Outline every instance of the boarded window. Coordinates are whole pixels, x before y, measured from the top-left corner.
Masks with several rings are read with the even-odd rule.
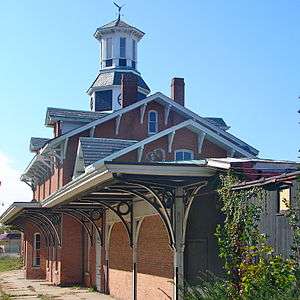
[[[291,201],[290,188],[283,188],[278,191],[278,213],[282,213],[288,210],[291,204]]]

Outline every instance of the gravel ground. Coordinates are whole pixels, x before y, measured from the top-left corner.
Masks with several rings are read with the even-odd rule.
[[[78,300],[76,299],[85,300],[113,300],[113,298],[109,296],[95,292],[89,292],[88,289],[83,288],[61,287],[54,286],[42,280],[26,280],[24,277],[24,270],[18,270],[16,271],[12,271],[4,272],[0,273],[0,286],[2,294],[0,297],[0,299],[29,300],[33,299],[50,300]],[[5,298],[5,294],[10,296]]]

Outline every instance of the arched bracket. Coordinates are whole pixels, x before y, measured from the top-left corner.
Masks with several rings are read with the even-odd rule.
[[[103,246],[103,234],[97,225],[94,220],[95,219],[95,210],[93,210],[90,214],[85,210],[79,208],[63,207],[55,210],[56,212],[65,213],[70,213],[74,216],[79,216],[83,219],[81,219],[81,222],[85,223],[83,222],[86,220],[91,223],[91,224],[97,233],[100,240],[101,246]],[[90,231],[91,244],[93,244],[93,241],[92,234]],[[98,217],[96,218],[97,220],[98,218]],[[93,216],[94,214],[94,218]]]
[[[173,194],[169,191],[171,194],[167,197],[159,197],[163,194],[160,195],[151,188],[143,184],[138,183],[134,183],[123,181],[123,183],[129,185],[129,189],[115,188],[110,188],[110,190],[115,191],[125,192],[137,197],[147,202],[157,211],[161,218],[165,226],[168,233],[170,245],[173,249],[175,244],[175,240],[171,214],[168,210],[168,201],[170,201],[169,197]],[[150,197],[149,197],[138,191],[133,188],[137,187],[145,189],[148,194],[150,193]]]
[[[183,223],[183,241],[185,242],[186,237],[187,223],[189,215],[190,210],[192,205],[195,198],[203,187],[207,186],[208,182],[206,181],[199,183],[195,186],[189,189],[191,190],[190,192],[186,192],[186,194],[184,198],[185,199],[184,204],[185,205]]]
[[[106,202],[99,199],[95,200],[95,199],[92,200],[102,205],[116,214],[124,225],[129,238],[131,248],[133,244],[133,232],[132,228],[133,224],[133,218],[132,205],[131,201],[120,201],[116,206],[109,204]],[[129,222],[126,221],[124,217],[128,215],[129,215]],[[124,211],[124,205],[126,206]]]
[[[43,220],[46,222],[42,222],[46,224],[47,224],[50,231],[51,232],[53,233],[54,237],[55,244],[61,247],[61,240],[60,235],[56,227],[57,224],[51,220],[51,217],[47,216],[46,213],[42,213],[39,211],[29,210],[25,212],[26,217],[31,216],[31,217],[35,217],[35,219]],[[47,213],[49,213],[48,211]]]

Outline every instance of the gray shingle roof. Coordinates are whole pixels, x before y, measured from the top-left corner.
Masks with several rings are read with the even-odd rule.
[[[50,108],[47,108],[46,116],[45,125],[53,125],[53,123],[59,120],[64,120],[75,121],[79,122],[88,123],[103,117],[107,115],[108,113],[90,111],[76,110],[67,109],[59,108],[54,108],[48,107]]]
[[[117,151],[121,150],[130,146],[136,143],[138,141],[130,140],[115,139],[103,138],[80,137],[80,143],[83,156],[84,164],[86,166],[90,165],[99,160],[103,159],[108,156]]]
[[[97,87],[102,87],[116,85],[121,85],[121,80],[122,74],[126,73],[127,72],[122,72],[116,71],[118,72],[111,70],[113,71],[107,72],[100,72],[96,79],[93,83],[90,88]],[[146,83],[140,75],[136,75],[138,80],[138,87],[140,87],[150,92],[150,89]]]
[[[224,130],[226,130],[230,128],[222,118],[210,117],[208,117],[204,118],[214,125]]]
[[[139,29],[135,27],[130,25],[127,23],[123,21],[118,18],[96,29],[95,37],[97,37],[97,34],[108,29],[108,30],[112,28],[117,27],[126,29],[135,31],[137,33],[142,36],[144,35],[144,32],[143,32]]]
[[[30,151],[33,152],[37,151],[43,147],[50,139],[46,138],[35,137],[31,137],[30,142]]]

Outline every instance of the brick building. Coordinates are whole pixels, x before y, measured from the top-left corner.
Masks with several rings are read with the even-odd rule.
[[[179,299],[178,289],[184,278],[193,283],[200,271],[209,270],[217,274],[222,272],[218,257],[214,232],[216,224],[222,222],[222,217],[218,212],[214,181],[220,171],[233,167],[242,170],[264,170],[269,165],[269,171],[278,174],[283,170],[294,169],[293,165],[286,162],[278,162],[275,167],[270,162],[257,159],[258,151],[228,132],[229,126],[220,118],[202,117],[186,108],[184,78],[172,78],[170,97],[159,92],[153,94],[138,70],[138,44],[144,35],[142,31],[124,22],[119,18],[97,29],[94,36],[100,43],[101,53],[99,74],[88,90],[91,111],[84,111],[56,108],[47,108],[45,125],[54,131],[51,139],[33,137],[30,141],[30,150],[35,155],[20,178],[33,189],[33,200],[29,203],[19,202],[12,205],[1,217],[1,222],[14,225],[24,232],[23,252],[25,257],[26,278],[44,279],[58,285],[82,284],[95,287],[101,292],[110,294],[119,299]]]

